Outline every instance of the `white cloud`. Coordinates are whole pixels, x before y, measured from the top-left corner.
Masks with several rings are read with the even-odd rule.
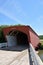
[[[19,20],[18,17],[15,17],[18,15],[15,16],[16,13],[14,12],[12,12],[12,7],[14,11],[16,7],[17,15],[18,14],[20,14],[18,16],[21,17],[19,16],[25,17],[26,16],[24,12],[22,11],[21,6],[20,6],[18,1],[12,0],[8,0],[4,2],[3,5],[0,6],[0,13],[1,13],[13,20],[21,24],[25,24]],[[10,9],[6,6],[8,5],[11,9]]]
[[[18,0],[6,0],[1,7],[5,9],[5,8],[10,10],[11,7],[11,10],[15,11],[16,10],[19,15],[19,16],[26,17],[27,15],[23,10],[21,5]],[[14,13],[16,12],[11,12]],[[8,6],[8,7],[7,8],[7,6]],[[9,7],[10,7],[10,8],[9,9]]]
[[[0,9],[0,13],[1,13],[13,20],[19,23],[20,24],[25,24],[22,22],[18,19],[14,17],[11,13],[6,11],[1,8]]]

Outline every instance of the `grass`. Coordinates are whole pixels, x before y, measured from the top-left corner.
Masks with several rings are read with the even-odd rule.
[[[43,35],[39,35],[41,45],[43,45]]]
[[[43,39],[40,39],[40,42],[41,44],[38,50],[40,52],[38,54],[42,61],[43,63]]]
[[[43,39],[40,39],[40,42],[42,46],[43,44]]]

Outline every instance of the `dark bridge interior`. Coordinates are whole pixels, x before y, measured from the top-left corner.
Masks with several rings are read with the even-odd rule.
[[[28,39],[27,35],[21,32],[20,31],[17,35],[17,44],[20,45],[28,45]]]

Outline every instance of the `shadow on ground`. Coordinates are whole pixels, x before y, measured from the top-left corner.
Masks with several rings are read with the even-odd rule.
[[[33,63],[30,52],[30,49],[28,47],[28,51],[29,57],[30,65],[33,65]]]
[[[22,51],[28,48],[28,46],[25,46],[21,45],[23,46],[19,46],[9,47],[4,47],[0,48],[0,50],[11,51]]]

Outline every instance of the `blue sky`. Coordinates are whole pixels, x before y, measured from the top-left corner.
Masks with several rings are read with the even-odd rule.
[[[43,34],[43,0],[0,0],[0,25],[9,25],[22,24],[29,25],[39,34]]]

